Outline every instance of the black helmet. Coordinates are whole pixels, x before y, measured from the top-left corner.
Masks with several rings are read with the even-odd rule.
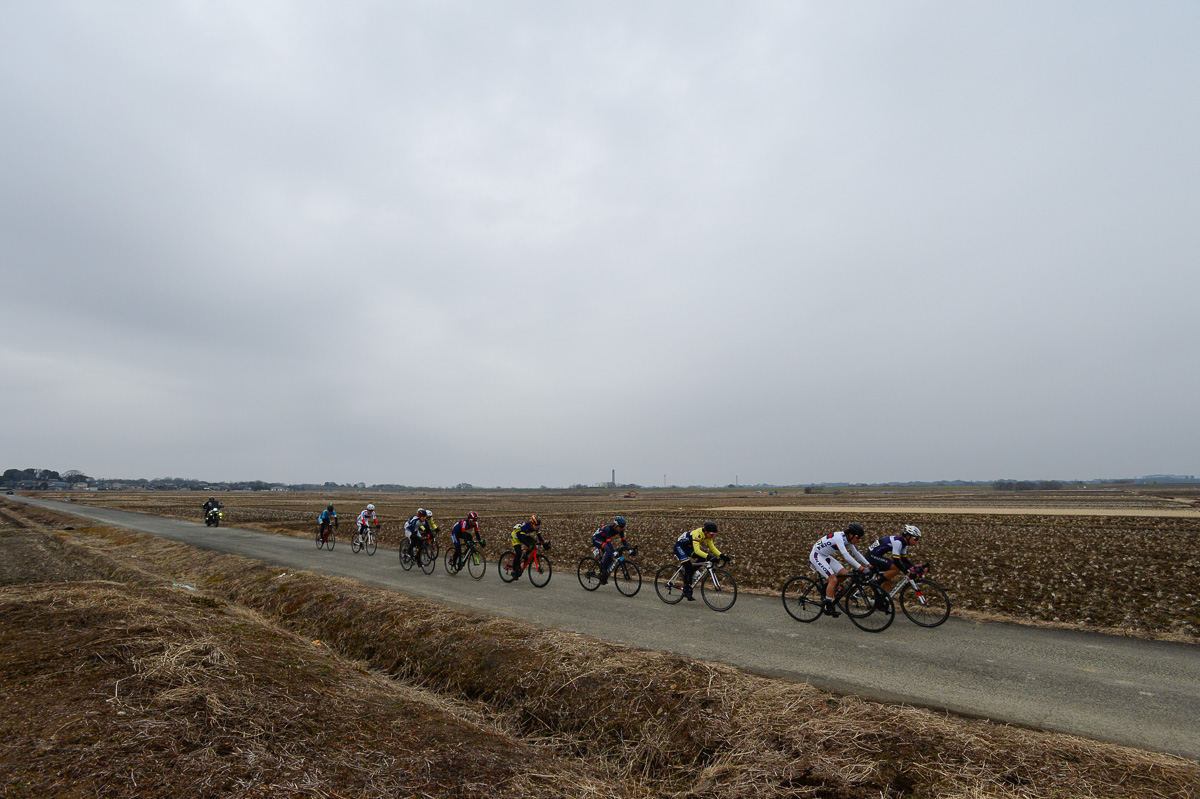
[[[617,515],[614,520],[614,524],[619,527],[624,528],[626,525],[626,521],[623,516]]]
[[[327,507],[327,510],[332,511],[334,510],[334,506],[333,504],[329,504]]]
[[[848,535],[859,536],[863,536],[865,532],[863,526],[856,522],[851,522],[846,526],[845,533]]]
[[[714,534],[718,532],[718,528],[716,523],[711,521],[707,521],[703,524],[702,531],[709,534]]]

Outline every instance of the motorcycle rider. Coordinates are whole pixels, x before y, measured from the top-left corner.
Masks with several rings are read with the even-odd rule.
[[[207,519],[210,511],[219,510],[223,507],[217,500],[215,496],[210,496],[206,502],[202,506],[203,511],[202,516],[203,519]]]

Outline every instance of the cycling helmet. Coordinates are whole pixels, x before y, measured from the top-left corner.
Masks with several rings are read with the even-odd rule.
[[[716,523],[711,521],[706,521],[702,527],[703,532],[710,536],[718,532],[718,528]]]
[[[474,511],[470,511],[467,515],[467,521],[477,522],[479,518],[478,514]]]
[[[432,518],[434,514],[433,513],[432,511],[425,511],[426,518]]]
[[[215,501],[215,496],[210,496],[209,499],[209,501]]]
[[[332,511],[334,510],[334,506],[333,504],[329,504],[327,507],[327,510]]]
[[[368,504],[366,510],[369,511],[374,511],[375,509],[374,505],[372,504]]]
[[[614,520],[614,524],[618,527],[624,528],[626,525],[626,521],[624,517],[617,515]]]
[[[863,536],[865,532],[863,526],[856,522],[850,522],[845,529],[845,533],[848,535],[859,536]]]
[[[530,517],[529,523],[535,526],[540,526],[541,521],[538,515],[535,514]]]
[[[428,513],[425,509],[421,508],[420,507],[417,511],[417,515],[423,517],[428,517]]]
[[[921,531],[914,525],[905,525],[902,534],[916,538],[920,538],[922,535]]]

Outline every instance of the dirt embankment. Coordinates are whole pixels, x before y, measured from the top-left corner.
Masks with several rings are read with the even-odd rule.
[[[0,589],[0,742],[5,774],[2,795],[256,795],[260,796],[509,795],[748,797],[1194,797],[1200,794],[1200,765],[1061,735],[1037,733],[915,709],[880,705],[668,655],[633,650],[520,623],[448,610],[444,606],[356,584],[201,551],[139,534],[100,528],[70,530],[50,513],[8,506],[6,512],[24,517],[20,530],[8,525],[0,536],[41,535],[51,559],[76,559],[80,578],[104,576],[104,581],[22,584]]]

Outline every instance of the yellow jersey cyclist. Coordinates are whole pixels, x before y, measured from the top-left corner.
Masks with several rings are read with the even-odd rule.
[[[673,550],[684,571],[682,594],[689,601],[694,601],[692,583],[697,564],[706,560],[716,562],[720,559],[729,560],[716,548],[713,538],[718,531],[717,523],[707,520],[701,527],[683,534],[676,540]]]
[[[514,526],[510,539],[515,553],[512,571],[514,584],[523,571],[522,554],[523,547],[531,548],[537,543],[549,549],[549,543],[544,540],[540,531],[541,521],[539,515],[533,514],[527,522]]]
[[[850,564],[850,568],[867,572],[872,571],[872,566],[855,546],[864,534],[864,527],[856,522],[850,522],[844,531],[836,531],[821,538],[812,548],[809,558],[811,568],[826,580],[826,587],[823,612],[832,617],[840,616],[833,601],[838,583],[851,572],[834,556],[839,555]]]

